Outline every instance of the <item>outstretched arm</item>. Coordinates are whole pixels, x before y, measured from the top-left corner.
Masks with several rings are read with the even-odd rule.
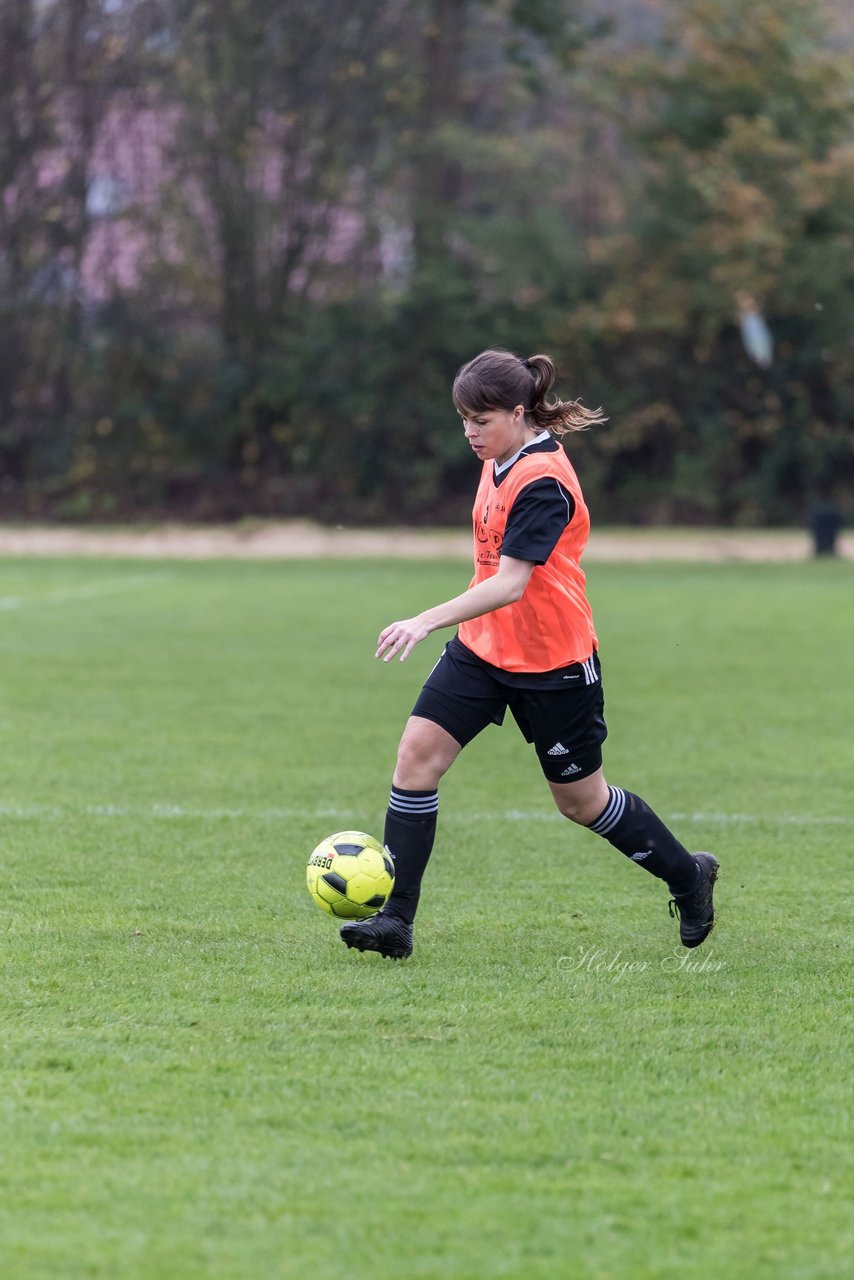
[[[380,633],[376,656],[387,662],[399,653],[401,662],[405,660],[417,643],[436,630],[476,618],[519,600],[523,595],[535,566],[533,562],[501,556],[497,574],[471,587],[460,595],[425,611],[413,618],[392,623]]]

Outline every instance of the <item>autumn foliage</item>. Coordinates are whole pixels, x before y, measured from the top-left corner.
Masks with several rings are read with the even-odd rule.
[[[21,0],[0,10],[0,509],[5,516],[111,519],[169,514],[203,519],[304,514],[338,522],[464,520],[472,473],[448,393],[455,368],[486,345],[554,353],[564,394],[604,408],[610,421],[572,444],[597,521],[799,523],[812,503],[832,500],[854,517],[852,262],[854,203],[850,58],[833,4],[800,0],[726,0],[614,4],[606,21],[572,0],[502,3],[481,0],[313,0]],[[745,349],[746,316],[769,334],[770,358]]]

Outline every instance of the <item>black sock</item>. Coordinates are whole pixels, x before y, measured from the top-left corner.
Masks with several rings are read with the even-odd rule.
[[[674,895],[692,890],[697,878],[697,865],[690,854],[649,807],[642,798],[620,788],[609,787],[609,802],[590,829],[607,840],[622,853],[651,873],[665,881]]]
[[[384,910],[412,924],[418,907],[421,883],[432,849],[435,836],[438,811],[438,791],[409,791],[392,786],[385,825],[384,842],[395,862],[395,887]]]

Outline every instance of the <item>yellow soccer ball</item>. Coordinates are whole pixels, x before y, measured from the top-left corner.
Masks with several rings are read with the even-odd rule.
[[[344,831],[329,836],[318,844],[308,859],[306,877],[308,891],[315,902],[324,910],[338,917],[363,919],[375,915],[386,903],[394,885],[394,866],[391,856],[377,840],[364,832]]]

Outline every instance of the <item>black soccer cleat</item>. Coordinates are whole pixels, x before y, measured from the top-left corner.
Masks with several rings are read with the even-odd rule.
[[[340,936],[347,946],[362,951],[374,951],[385,957],[395,959],[408,958],[413,952],[413,929],[411,924],[395,916],[380,912],[369,919],[347,923],[340,928]]]
[[[694,948],[700,945],[711,931],[715,923],[713,900],[713,888],[719,872],[719,863],[710,853],[701,852],[692,855],[699,870],[699,878],[695,887],[686,893],[676,895],[670,900],[669,909],[671,917],[678,916],[680,923],[680,940],[686,948]]]

